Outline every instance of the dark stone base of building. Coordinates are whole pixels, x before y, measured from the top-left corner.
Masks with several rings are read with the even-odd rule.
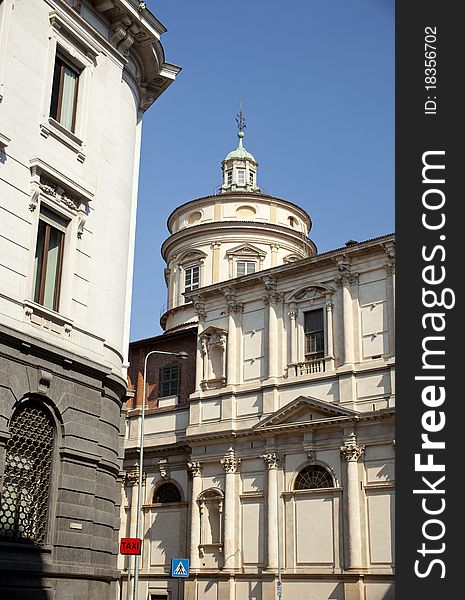
[[[0,584],[1,596],[10,600],[115,600],[118,580],[117,561],[121,479],[122,437],[122,409],[126,388],[123,380],[113,375],[110,369],[61,350],[51,345],[0,327]]]

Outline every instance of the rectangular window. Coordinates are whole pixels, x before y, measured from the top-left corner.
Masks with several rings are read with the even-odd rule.
[[[64,243],[64,239],[66,228],[66,221],[44,208],[42,208],[39,221],[34,266],[34,276],[33,285],[34,301],[44,306],[58,312],[63,258]]]
[[[305,356],[306,360],[316,359],[324,357],[324,334],[323,309],[317,309],[304,313],[305,323],[304,321],[305,335]]]
[[[188,292],[200,287],[200,270],[199,266],[193,266],[185,270],[185,281],[184,292]]]
[[[238,169],[237,172],[237,179],[238,185],[244,185],[245,183],[245,170],[243,169]]]
[[[249,172],[249,183],[253,186],[254,184],[254,180],[255,172],[251,170]]]
[[[76,119],[77,100],[80,71],[74,66],[61,54],[57,53],[55,60],[52,88],[52,92],[50,108],[50,116],[66,128],[74,132]]]
[[[237,277],[247,275],[253,273],[255,273],[256,269],[256,263],[253,261],[237,261],[236,265],[237,273]]]
[[[227,173],[227,185],[231,185],[232,184],[233,174],[232,170],[228,170]]]
[[[180,372],[179,365],[175,364],[176,365],[169,365],[161,369],[160,386],[160,391],[159,396],[162,397],[173,396],[177,396],[179,391],[179,380]]]

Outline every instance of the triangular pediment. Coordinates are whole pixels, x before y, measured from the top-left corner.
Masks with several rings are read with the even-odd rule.
[[[178,258],[177,262],[179,265],[194,262],[201,261],[205,259],[207,255],[203,252],[199,250],[195,249],[191,249],[181,254]]]
[[[333,287],[323,283],[317,283],[313,284],[310,284],[299,288],[293,291],[287,298],[288,302],[292,301],[296,301],[309,300],[328,296],[334,294],[335,291]]]
[[[217,327],[211,326],[208,327],[199,334],[199,337],[202,337],[215,334],[225,334],[228,332],[225,330]]]
[[[231,249],[227,251],[227,255],[240,256],[256,256],[263,257],[267,254],[263,250],[251,244],[247,243],[248,244],[242,244]]]
[[[307,423],[314,423],[320,421],[337,420],[357,417],[358,413],[354,410],[308,396],[300,396],[261,421],[253,427],[256,430],[265,430],[271,428],[285,427],[294,425],[298,426]]]

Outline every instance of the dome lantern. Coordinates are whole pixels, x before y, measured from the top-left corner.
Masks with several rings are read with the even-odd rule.
[[[239,131],[237,135],[239,140],[238,147],[234,150],[230,152],[222,162],[223,182],[221,189],[221,193],[233,192],[237,191],[260,192],[257,182],[257,175],[258,163],[253,156],[245,148],[243,144],[244,130],[246,126],[241,103],[240,113],[236,117]]]

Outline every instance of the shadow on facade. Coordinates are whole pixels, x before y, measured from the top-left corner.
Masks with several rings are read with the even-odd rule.
[[[338,583],[333,590],[328,598],[328,600],[344,600],[345,595],[344,592],[344,584],[342,583]]]
[[[12,544],[0,542],[0,583],[1,597],[10,600],[53,600],[53,589],[44,576],[45,570],[43,555],[44,549],[34,544]]]

